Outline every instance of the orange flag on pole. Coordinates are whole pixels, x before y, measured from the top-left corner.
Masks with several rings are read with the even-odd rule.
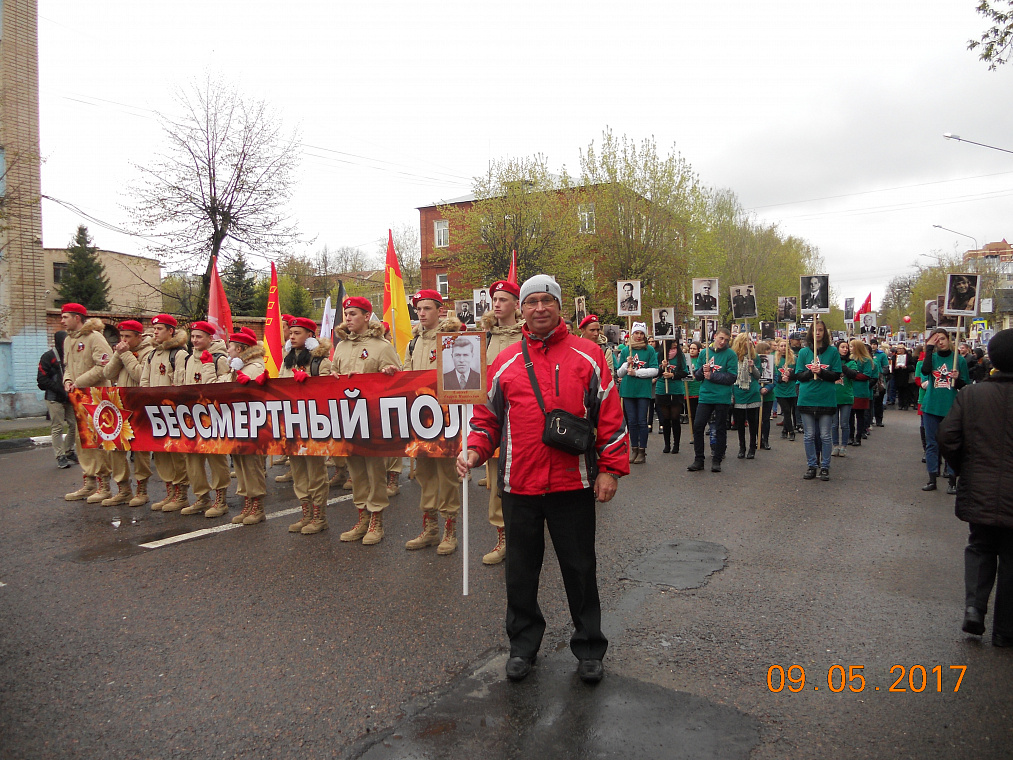
[[[217,268],[217,261],[215,257],[212,263],[207,321],[216,327],[215,337],[219,338],[227,342],[229,334],[233,333],[233,325],[231,311]]]
[[[383,320],[390,326],[392,342],[400,360],[404,361],[407,348],[412,336],[403,279],[392,238],[392,233],[389,229],[388,236],[388,244],[385,267],[385,278],[383,312]]]
[[[275,265],[272,261],[271,266],[271,277],[264,332],[265,366],[269,378],[277,378],[283,359],[282,321],[280,307],[277,275]]]

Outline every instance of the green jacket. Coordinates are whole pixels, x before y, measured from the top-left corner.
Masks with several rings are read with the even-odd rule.
[[[684,375],[681,378],[669,380],[663,377],[663,372],[659,369],[658,381],[655,388],[656,394],[663,395],[685,395],[685,380],[690,378],[687,358],[685,354],[679,353],[676,358],[669,361],[669,366],[675,376]],[[678,359],[678,367],[676,363]]]
[[[868,399],[872,397],[872,393],[870,388],[873,381],[871,378],[878,375],[877,367],[873,361],[865,358],[861,362],[857,362],[857,371],[867,379],[856,379],[853,383],[853,397],[859,399]]]
[[[824,373],[830,373],[830,379],[815,377],[807,365],[814,363],[814,353],[812,347],[804,346],[799,353],[795,370],[799,383],[799,391],[798,406],[836,409],[837,404],[835,384],[837,377],[841,372],[842,366],[840,354],[836,347],[831,345],[819,353],[820,364],[826,367]]]
[[[620,388],[620,398],[652,398],[652,379],[658,375],[658,359],[657,352],[651,347],[633,349],[625,345],[621,348],[617,361],[617,375],[623,378]],[[630,370],[626,362],[632,354],[634,358],[634,369]]]
[[[750,373],[750,386],[748,390],[744,390],[736,385],[732,386],[733,398],[733,403],[738,406],[744,406],[762,403],[762,397],[758,378],[762,373],[762,362],[758,357],[753,361],[755,372]]]
[[[951,370],[953,366],[953,356],[952,351],[944,352],[944,356],[934,350],[931,355],[931,369],[927,369],[924,365],[930,360],[928,354],[920,371],[919,381],[928,380],[928,387],[925,391],[922,406],[923,413],[944,417],[948,414],[958,391],[959,387],[970,383],[966,360],[958,354],[957,363],[958,378],[943,377],[942,372]]]
[[[837,405],[852,405],[855,397],[854,389],[853,385],[854,381],[846,376],[842,373],[835,386],[837,397]],[[850,359],[842,364],[842,370],[845,366],[858,372],[858,364],[854,359]]]
[[[701,353],[694,364],[694,374],[697,380],[702,381],[699,392],[699,404],[732,404],[732,388],[738,372],[738,362],[736,354],[729,346],[721,351],[716,351],[708,349]],[[704,379],[702,366],[709,361],[713,362],[715,368],[710,379]]]
[[[785,362],[785,358],[783,357],[777,361],[775,368],[775,383],[774,394],[775,398],[797,398],[798,394],[798,383],[793,374],[788,381],[784,381],[780,371],[784,366]]]

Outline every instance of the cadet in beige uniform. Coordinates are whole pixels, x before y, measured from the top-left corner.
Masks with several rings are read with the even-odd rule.
[[[208,518],[216,518],[227,514],[228,508],[226,496],[231,479],[226,454],[213,454],[189,453],[184,456],[187,476],[196,500],[180,511],[182,515],[201,514]],[[217,383],[219,379],[229,376],[231,372],[226,343],[216,336],[216,327],[207,321],[196,321],[189,326],[193,351],[184,362],[184,385]],[[205,466],[205,461],[212,475],[209,480]],[[209,498],[212,489],[215,493],[214,502]]]
[[[342,304],[344,320],[335,332],[341,340],[335,348],[331,370],[334,375],[347,375],[379,372],[391,376],[400,370],[400,362],[392,344],[383,339],[383,324],[368,321],[373,308],[367,299],[360,297],[348,297]],[[387,457],[348,456],[346,460],[353,486],[352,490],[353,500],[358,511],[358,522],[352,529],[339,535],[342,541],[356,541],[361,539],[364,545],[378,544],[383,538],[382,512],[389,504],[386,488]]]
[[[500,352],[522,339],[522,322],[518,306],[519,288],[517,284],[504,281],[496,281],[490,288],[490,295],[492,299],[492,309],[483,316],[479,329],[486,329],[488,335],[487,354],[487,362],[490,366]],[[487,477],[490,493],[488,517],[489,521],[497,530],[497,543],[491,551],[483,556],[483,564],[493,565],[503,561],[506,555],[506,542],[501,497],[498,484],[499,468],[499,456],[493,456],[487,462]]]
[[[457,548],[456,522],[461,503],[460,481],[457,475],[455,459],[432,457],[420,453],[416,458],[416,479],[421,489],[422,533],[406,543],[407,550],[415,550],[438,544],[437,553],[441,555],[452,554]],[[463,324],[451,313],[441,319],[442,298],[436,290],[422,290],[413,296],[413,302],[419,317],[419,325],[414,328],[415,336],[409,346],[409,352],[406,358],[406,370],[423,371],[437,368],[438,333],[443,332],[460,332]],[[444,533],[441,541],[437,513],[444,518]]]
[[[291,455],[289,459],[294,493],[299,500],[302,511],[301,519],[289,526],[288,531],[306,535],[315,534],[327,529],[326,509],[329,493],[329,485],[326,466],[327,456]],[[317,326],[315,322],[306,318],[292,317],[289,324],[290,351],[286,354],[278,378],[294,378],[298,382],[304,382],[311,376],[331,375],[331,363],[328,358],[331,345],[329,340],[316,339]]]
[[[62,306],[61,323],[68,334],[64,342],[64,388],[68,393],[73,390],[111,385],[104,373],[104,367],[111,359],[112,350],[103,335],[104,323],[97,318],[87,319],[87,310],[81,304],[69,303]],[[86,500],[90,503],[99,503],[111,496],[109,481],[110,467],[108,452],[99,448],[85,448],[80,445],[76,416],[71,425],[75,436],[75,446],[83,473],[84,481],[82,488],[65,495],[67,501]]]
[[[252,525],[264,521],[266,517],[263,506],[263,498],[266,494],[266,482],[265,459],[263,455],[240,454],[232,456],[237,478],[237,494],[245,498],[242,512],[230,521],[234,524]],[[250,328],[244,327],[229,336],[228,352],[230,359],[230,372],[218,382],[235,382],[245,385],[254,379],[262,384],[266,379],[265,352],[256,335]]]
[[[152,336],[143,334],[143,326],[138,320],[126,320],[118,324],[121,339],[113,349],[112,356],[104,371],[106,379],[113,381],[117,388],[139,387],[143,363],[153,349]],[[115,506],[128,503],[130,507],[138,507],[148,503],[147,482],[151,474],[151,453],[146,451],[133,451],[135,477],[137,484],[136,497],[131,490],[130,481],[129,452],[114,449],[109,454],[113,479],[119,488],[117,494],[102,501],[102,506]]]
[[[176,318],[167,314],[160,314],[152,318],[153,348],[143,364],[140,382],[141,387],[170,387],[183,385],[188,335],[186,330],[179,329]],[[151,510],[168,512],[180,510],[188,505],[188,485],[185,454],[176,452],[156,451],[153,455],[157,472],[167,487],[167,497],[151,505]]]

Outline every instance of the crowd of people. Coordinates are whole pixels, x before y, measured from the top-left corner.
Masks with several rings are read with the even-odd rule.
[[[583,681],[597,683],[607,642],[601,632],[594,554],[594,502],[611,500],[620,477],[646,462],[656,419],[665,455],[680,454],[685,424],[693,442],[688,472],[704,471],[708,449],[712,473],[721,473],[731,429],[737,434],[739,459],[750,460],[771,447],[772,427],[788,445],[802,435],[803,479],[829,481],[832,458],[845,457],[884,424],[885,407],[918,414],[930,492],[945,473],[948,493],[957,495],[958,516],[973,523],[966,558],[968,598],[964,630],[981,634],[988,594],[997,573],[1003,593],[1013,581],[1013,511],[1005,488],[993,505],[980,477],[996,479],[995,466],[975,465],[974,434],[965,421],[981,417],[981,409],[961,402],[963,387],[1013,375],[1013,343],[1001,361],[963,343],[955,347],[946,329],[932,330],[921,347],[880,345],[877,337],[833,340],[824,322],[815,318],[806,331],[767,341],[719,327],[710,341],[654,338],[645,323],[636,321],[623,345],[609,344],[597,315],[588,314],[574,327],[563,320],[559,286],[544,274],[522,284],[499,280],[488,289],[492,300],[478,327],[488,336],[489,404],[476,407],[467,458],[415,457],[412,469],[420,488],[421,532],[404,546],[412,551],[434,546],[440,556],[456,552],[461,478],[484,462],[482,485],[489,489],[488,518],[497,540],[482,562],[493,566],[507,558],[507,630],[512,646],[506,674],[521,681],[533,666],[545,627],[536,599],[544,548],[543,528],[547,526],[559,559],[575,628],[571,643]],[[165,497],[151,504],[153,510],[217,518],[228,516],[227,490],[234,476],[243,507],[231,522],[252,526],[265,521],[266,466],[262,455],[195,454],[106,451],[76,446],[76,425],[63,437],[63,424],[74,419],[68,393],[95,386],[171,387],[208,383],[266,383],[263,344],[252,330],[241,328],[222,341],[210,323],[197,320],[184,329],[173,315],[158,314],[147,331],[137,319],[118,323],[119,341],[111,347],[103,335],[105,325],[79,304],[65,304],[54,347],[40,359],[39,380],[51,412],[57,466],[81,465],[84,484],[64,498],[109,506],[147,504],[152,465],[167,489]],[[437,291],[421,290],[411,300],[419,319],[403,363],[389,340],[389,327],[374,318],[367,298],[346,298],[334,347],[312,320],[284,315],[285,351],[279,377],[305,381],[308,377],[435,369],[437,334],[465,329]],[[288,531],[311,536],[327,529],[327,502],[331,485],[351,490],[357,522],[339,538],[374,546],[384,538],[383,514],[399,487],[403,458],[292,456],[278,482],[290,482],[303,514]],[[1013,603],[997,596],[996,643],[1013,642]],[[593,424],[590,440],[561,432],[582,419]],[[1000,407],[1009,386],[997,386],[990,404]],[[953,408],[966,426],[958,436]]]

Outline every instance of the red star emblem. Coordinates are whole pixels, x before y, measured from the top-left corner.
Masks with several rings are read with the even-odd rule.
[[[723,365],[716,364],[713,360],[710,363],[712,373],[713,372],[721,371],[723,369]]]
[[[430,363],[432,363],[436,361],[436,357],[437,353],[436,349],[432,349],[429,355],[429,359]]]
[[[368,350],[364,348],[360,354],[360,358],[364,359],[368,358]]]
[[[646,366],[646,362],[635,355],[631,356],[631,365],[634,370],[638,370],[643,368]]]
[[[932,373],[935,379],[934,384],[934,388],[941,388],[952,389],[953,383],[950,372],[943,367],[941,367]]]
[[[814,359],[812,363],[804,365],[815,374],[817,374],[822,370],[828,368],[828,365],[822,365],[818,359]]]

